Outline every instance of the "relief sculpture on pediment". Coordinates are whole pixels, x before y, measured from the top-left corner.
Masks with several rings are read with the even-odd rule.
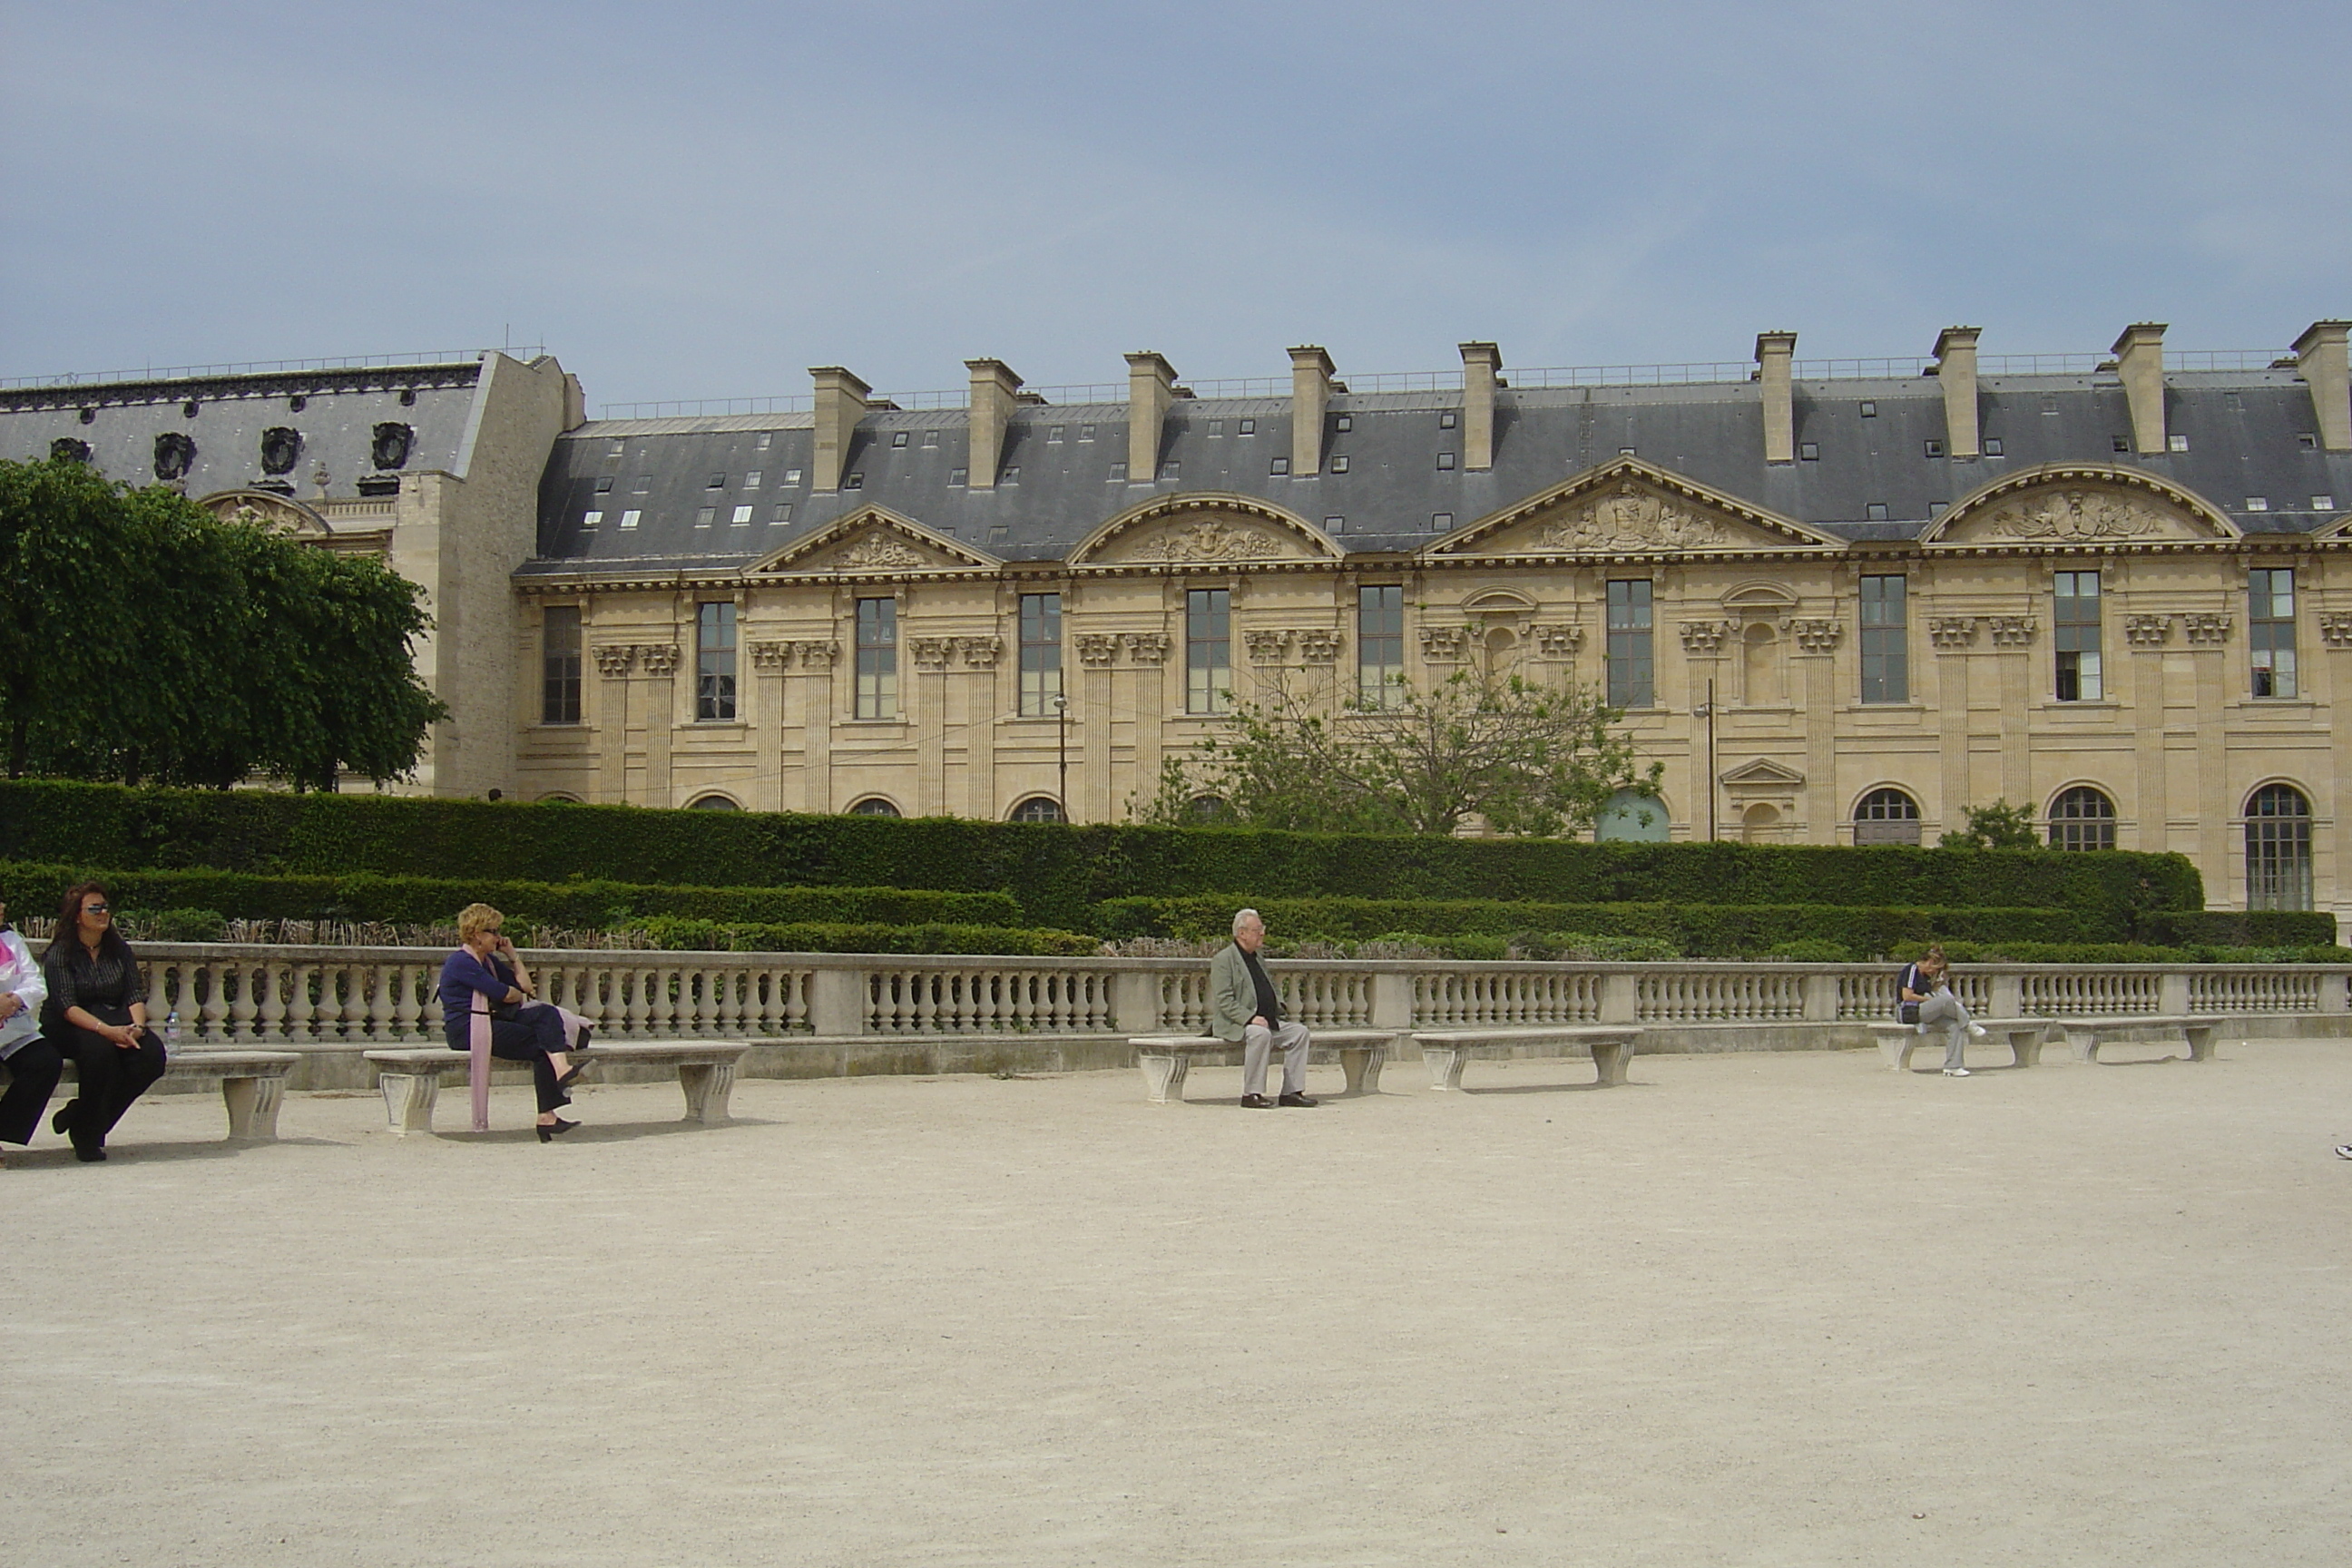
[[[1149,540],[1137,549],[1131,559],[1140,562],[1163,562],[1172,564],[1257,561],[1276,558],[1285,553],[1277,539],[1265,531],[1205,519],[1175,528]]]
[[[1531,548],[1559,552],[1612,551],[1705,548],[1720,542],[1726,535],[1722,523],[1628,481],[1609,494],[1587,500],[1540,529]]]
[[[2171,531],[2168,515],[2158,508],[2107,490],[2072,489],[2030,496],[1995,511],[1983,531],[1996,539],[2068,543],[2136,540]]]
[[[925,556],[886,531],[877,529],[865,534],[835,559],[835,566],[846,570],[888,570],[919,568],[929,564]]]

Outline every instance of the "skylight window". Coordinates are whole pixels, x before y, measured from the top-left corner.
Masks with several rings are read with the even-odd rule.
[[[1084,424],[1079,426],[1077,440],[1084,442],[1092,442],[1096,437],[1096,426],[1089,424]]]
[[[642,495],[649,493],[652,478],[651,474],[641,474],[635,479],[633,494]]]
[[[771,519],[771,525],[788,523],[792,520],[793,507],[792,503],[777,503]]]
[[[1004,542],[1009,535],[1009,525],[991,525],[987,537],[987,542],[992,545]]]
[[[1243,418],[1236,421],[1236,435],[1244,437],[1255,435],[1256,427],[1255,418]]]
[[[1866,503],[1865,510],[1866,520],[1875,521],[1887,521],[1889,516],[1888,503],[1877,501]]]
[[[1330,470],[1335,473],[1344,473],[1349,471],[1350,467],[1350,458],[1345,454],[1334,455],[1330,461]]]
[[[2056,395],[2044,394],[2041,400],[2041,413],[2046,416],[2055,416],[2060,413],[2059,403]]]
[[[1290,471],[1290,459],[1286,457],[1276,457],[1270,462],[1269,474],[1276,476],[1287,475]]]
[[[1160,467],[1160,479],[1174,479],[1179,478],[1181,473],[1181,459],[1171,458]]]
[[[954,468],[950,470],[948,483],[951,486],[959,486],[966,484],[969,471],[963,468]]]
[[[1862,400],[1859,405],[1860,416],[1865,418],[1873,418],[1877,416],[1877,405],[1874,400]]]
[[[1346,521],[1344,515],[1333,515],[1324,518],[1324,526],[1327,531],[1334,533],[1345,531]]]
[[[611,476],[596,479],[594,485],[594,493],[601,495],[610,493],[614,488],[614,480]]]
[[[1631,446],[1622,446],[1618,450],[1618,455],[1630,457],[1637,455],[1637,447]]]
[[[757,437],[755,443],[755,450],[761,451],[769,450],[771,447],[772,433],[767,432],[761,432]]]
[[[1123,482],[1127,477],[1127,465],[1123,463],[1115,463],[1108,466],[1107,479],[1110,482]]]
[[[1432,531],[1450,531],[1454,525],[1454,514],[1450,512],[1436,512],[1432,515],[1431,525]]]
[[[730,521],[731,526],[747,526],[753,521],[754,506],[746,504],[735,506]]]
[[[698,529],[709,528],[715,521],[716,507],[702,507],[698,510],[694,525]]]
[[[1983,454],[1990,457],[2000,457],[2005,454],[2004,441],[2000,437],[1989,437],[1982,442]]]
[[[2168,436],[2167,446],[2168,451],[2176,453],[2186,452],[2190,450],[2189,437],[2183,434],[2172,434]]]
[[[1224,435],[1224,422],[1221,419],[1207,421],[1206,432],[1208,438],[1222,438]]]
[[[1457,427],[1458,418],[1456,412],[1449,410],[1441,412],[1439,417],[1440,429],[1452,429]]]
[[[601,524],[604,515],[602,510],[588,510],[583,515],[582,528],[594,528]]]
[[[1948,509],[1948,503],[1941,501],[1934,501],[1929,504],[1929,515],[1930,519],[1941,516]]]
[[[1818,443],[1807,442],[1801,445],[1799,454],[1801,460],[1811,461],[1819,460],[1820,451]]]
[[[2269,509],[2269,503],[2266,497],[2252,496],[2245,500],[2245,510],[2249,512],[2266,512]]]
[[[785,469],[783,482],[789,485],[797,485],[802,481],[803,472],[799,468]]]
[[[753,489],[760,488],[763,477],[762,470],[754,469],[747,472],[743,483],[745,489]]]
[[[638,527],[642,513],[639,510],[631,509],[624,511],[618,526],[625,530],[633,530]]]
[[[861,472],[845,476],[842,483],[842,488],[845,489],[862,489],[864,477]]]
[[[1346,414],[1335,416],[1334,426],[1336,431],[1344,433],[1352,431],[1352,416]]]
[[[891,444],[893,448],[906,448],[909,443],[909,433],[905,431],[895,432],[892,437]]]
[[[1436,467],[1441,470],[1453,470],[1456,468],[1457,454],[1449,451],[1437,454]]]
[[[609,458],[617,458],[623,457],[625,451],[625,444],[624,440],[614,439],[608,443],[605,457]]]
[[[2309,450],[2315,449],[2317,445],[2315,434],[2308,432],[2302,432],[2297,435],[2298,445],[2301,449]]]
[[[2316,494],[2311,497],[2312,510],[2324,512],[2335,510],[2336,502],[2333,495],[2324,494]]]
[[[720,489],[726,488],[727,477],[723,472],[710,475],[706,483],[706,489]]]
[[[2122,436],[2116,436],[2111,438],[2112,450],[2116,453],[2128,453],[2131,448],[2128,437]]]
[[[1005,468],[1003,471],[999,482],[1005,486],[1018,485],[1021,469],[1017,465]]]
[[[1924,456],[1930,459],[1942,458],[1946,455],[1944,440],[1937,438],[1925,440],[1924,447]]]
[[[928,429],[923,434],[922,447],[929,448],[936,448],[939,445],[939,431],[935,429]]]
[[[1065,426],[1058,425],[1048,426],[1045,439],[1050,444],[1064,442]]]

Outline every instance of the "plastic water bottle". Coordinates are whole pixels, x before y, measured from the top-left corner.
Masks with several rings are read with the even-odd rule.
[[[180,1036],[179,1015],[174,1007],[168,1012],[164,1026],[163,1039],[167,1054],[177,1050]]]

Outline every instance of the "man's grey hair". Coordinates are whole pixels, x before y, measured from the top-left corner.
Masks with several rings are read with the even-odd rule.
[[[1236,935],[1245,922],[1255,922],[1262,927],[1265,923],[1261,915],[1254,909],[1245,908],[1236,912],[1232,922],[1232,931]]]

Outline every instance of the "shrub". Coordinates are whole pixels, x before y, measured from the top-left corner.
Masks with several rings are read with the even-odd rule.
[[[662,919],[646,922],[660,949],[727,952],[1000,955],[1013,956],[1096,956],[1102,945],[1092,937],[1068,931],[937,923],[887,925],[874,923],[768,922],[730,923]]]
[[[2233,947],[2209,945],[2177,947],[2132,943],[2050,943],[2025,942],[1943,942],[1947,955],[1953,963],[2062,963],[2083,964],[2172,963],[2352,963],[2352,949],[2331,945],[2299,947]],[[1926,944],[1904,944],[1893,948],[1887,956],[1894,962],[1909,962],[1923,953]]]
[[[1819,938],[1808,938],[1778,943],[1768,950],[1763,956],[1790,962],[1819,963],[1844,963],[1856,961],[1864,956],[1839,941]]]

